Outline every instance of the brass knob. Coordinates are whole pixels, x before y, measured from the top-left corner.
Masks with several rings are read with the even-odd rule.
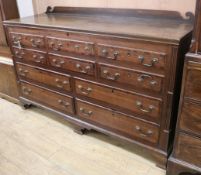
[[[107,56],[108,52],[106,49],[103,49],[102,51],[102,55],[105,56]]]

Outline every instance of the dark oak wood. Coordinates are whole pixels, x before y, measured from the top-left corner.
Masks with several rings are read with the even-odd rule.
[[[118,106],[119,108],[123,108],[127,110],[129,110],[135,113],[136,114],[142,115],[143,117],[148,116],[146,120],[154,121],[158,123],[160,120],[161,116],[162,100],[153,98],[139,94],[132,93],[128,91],[120,90],[113,87],[106,86],[102,84],[100,84],[90,83],[85,81],[75,80],[75,83],[76,93],[80,95],[89,97],[106,103],[114,106]]]
[[[167,175],[173,174],[178,175],[186,172],[189,173],[201,174],[201,135],[201,111],[200,88],[199,90],[201,74],[200,70],[201,60],[201,55],[191,53],[186,56],[184,72],[182,90],[180,102],[179,114],[174,146],[172,154],[168,161]]]
[[[84,74],[91,75],[93,76],[95,74],[94,65],[95,62],[91,62],[87,60],[88,61],[82,60],[81,60],[78,58],[68,56],[56,55],[49,54],[48,59],[50,60],[48,60],[51,66],[56,68],[60,68],[60,69],[72,71],[77,72]]]
[[[161,94],[163,85],[163,80],[164,76],[156,76],[156,75],[144,72],[133,71],[133,69],[129,69],[105,64],[99,64],[99,68],[100,70],[99,75],[100,77],[98,78],[102,79],[112,81],[116,83],[133,86],[131,87],[133,88],[140,89],[144,89],[152,91],[155,91]]]
[[[189,48],[192,35],[192,24],[188,21],[181,18],[175,13],[170,15],[166,12],[159,11],[100,9],[95,12],[95,9],[75,8],[57,8],[52,11],[49,9],[48,13],[30,17],[5,22],[5,26],[7,30],[20,85],[20,100],[25,104],[33,104],[57,113],[78,126],[76,130],[80,133],[86,129],[91,130],[93,129],[113,137],[133,143],[140,148],[156,161],[157,165],[164,168],[166,167],[167,159],[171,149],[174,118],[177,111],[178,100],[184,55]],[[54,78],[58,79],[59,86],[65,81],[69,81],[69,86],[64,86],[69,89],[58,88]],[[62,108],[69,103],[68,108]]]
[[[9,46],[8,48],[8,44],[6,36],[5,29],[3,25],[3,21],[6,20],[17,18],[19,18],[17,4],[16,0],[0,0],[0,57],[4,57],[2,58],[4,59],[0,58],[0,97],[4,98],[11,101],[15,103],[18,103],[18,92],[17,88],[16,77],[13,64],[12,61],[12,56]]]
[[[201,104],[193,102],[185,101],[187,102],[184,102],[181,113],[181,117],[179,123],[179,125],[180,129],[196,135],[201,135],[201,116],[200,118],[201,110]]]
[[[20,84],[20,91],[21,95],[28,99],[41,103],[49,107],[51,107],[59,111],[61,111],[65,113],[69,113],[72,114],[74,113],[73,102],[73,98],[69,96],[57,93],[56,93],[53,91],[47,90],[47,89],[35,86],[22,82]]]
[[[121,62],[121,63],[126,62],[129,64],[133,64],[134,65],[139,64],[145,67],[152,67],[160,69],[164,69],[166,60],[166,54],[163,52],[155,52],[143,49],[135,49],[127,47],[121,47],[112,45],[100,44],[99,44],[97,49],[98,55],[99,57],[107,59]]]
[[[3,23],[4,20],[15,19],[15,18],[19,18],[18,8],[17,5],[17,1],[15,0],[0,0],[0,34],[1,32],[0,41],[0,55],[7,56],[9,56],[11,58],[10,48],[9,50],[8,45],[4,28]]]
[[[200,167],[201,165],[201,151],[200,153],[201,145],[201,140],[198,138],[183,134],[180,133],[178,136],[174,153],[175,155],[175,157],[179,157],[182,160],[189,163],[194,165],[198,167]]]
[[[9,60],[9,64],[7,60],[7,62],[1,62],[0,60],[0,97],[4,98],[13,102],[16,103],[19,95],[17,87],[16,76],[13,64],[11,60]]]
[[[197,53],[201,54],[201,29],[200,31],[201,25],[201,1],[199,0],[197,0],[196,5],[196,11],[195,20],[194,29],[192,43],[191,52],[193,53]]]
[[[22,49],[14,47],[13,48],[14,55],[16,59],[16,60],[20,62],[21,60],[21,62],[30,63],[38,65],[46,65],[47,63],[46,52],[38,51],[39,50],[26,49]]]
[[[20,80],[31,80],[37,82],[35,83],[40,83],[44,86],[46,86],[53,89],[67,91],[71,91],[70,78],[70,76],[62,74],[60,74],[42,69],[39,68],[17,63],[16,66],[17,72],[19,76]]]
[[[120,114],[113,111],[109,109],[100,107],[99,106],[90,104],[82,101],[76,100],[76,106],[77,114],[81,119],[100,125],[105,128],[109,130],[113,130],[117,133],[119,133],[122,135],[128,136],[137,140],[144,140],[148,142],[148,143],[155,144],[158,142],[159,132],[159,128],[153,125],[147,124],[136,119],[131,118],[131,117]]]
[[[201,132],[201,89],[200,91],[201,85],[201,25],[201,0],[197,0],[196,7],[196,11],[194,29],[192,42],[190,52],[186,57],[184,69],[184,74],[183,78],[182,91],[180,101],[179,112],[177,124],[176,134],[174,143],[173,152],[168,160],[167,175],[180,175],[184,174],[194,175],[201,174],[201,144],[200,146],[201,140],[200,134]]]

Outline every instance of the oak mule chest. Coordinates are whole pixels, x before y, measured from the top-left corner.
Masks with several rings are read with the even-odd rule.
[[[75,124],[81,131],[93,129],[114,137],[133,143],[137,145],[151,156],[160,167],[165,167],[171,146],[171,142],[178,104],[181,77],[184,58],[184,54],[188,51],[192,35],[192,25],[189,21],[184,19],[176,13],[163,13],[162,11],[98,9],[90,8],[73,8],[55,7],[54,9],[48,8],[47,13],[30,17],[8,21],[5,24],[12,52],[19,83],[20,99],[27,107],[32,104],[49,110],[58,113],[69,121]]]

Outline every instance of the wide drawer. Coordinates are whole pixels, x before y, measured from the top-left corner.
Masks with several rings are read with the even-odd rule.
[[[155,126],[138,120],[117,112],[92,104],[94,105],[78,100],[76,102],[76,108],[77,114],[80,118],[99,125],[104,128],[108,129],[125,136],[136,140],[140,140],[147,141],[155,145],[158,141],[159,133],[159,128]]]
[[[160,118],[160,114],[162,109],[162,102],[158,99],[153,98],[134,93],[128,92],[111,87],[94,83],[93,82],[89,82],[77,79],[75,82],[76,93],[80,95],[88,97],[107,103],[115,106],[118,108],[123,108],[127,110],[127,109],[138,114],[148,116],[147,119],[152,121],[159,122]]]
[[[76,72],[89,75],[94,75],[95,73],[95,67],[94,62],[90,61],[88,61],[80,60],[80,59],[68,56],[64,56],[58,55],[49,54],[49,62],[52,67],[59,68],[64,70]]]
[[[64,39],[51,37],[47,37],[48,49],[51,51],[57,51],[69,52],[84,55],[89,55],[93,56],[95,54],[94,51],[94,43],[92,42],[88,42],[76,40],[70,39]]]
[[[33,63],[39,65],[45,65],[46,63],[46,53],[44,52],[38,51],[27,49],[21,49],[14,47],[13,48],[15,59],[16,59],[22,62]]]
[[[45,49],[45,37],[41,35],[28,34],[24,33],[10,33],[10,37],[11,39],[12,45],[17,47],[20,48],[28,48],[41,49]]]
[[[110,65],[100,64],[100,70],[99,75],[101,79],[107,80],[112,82],[121,83],[127,85],[132,86],[141,90],[142,89],[149,90],[157,92],[161,92],[162,91],[163,83],[163,77],[161,77],[151,74],[143,72],[135,71],[133,70],[120,67],[112,66]]]
[[[105,44],[98,44],[97,48],[99,57],[111,60],[123,62],[136,65],[139,65],[147,68],[151,68],[164,69],[165,65],[166,54],[162,52],[156,52],[145,50],[136,49],[132,48],[107,45]]]
[[[188,62],[187,71],[186,79],[185,90],[184,94],[187,98],[188,97],[199,100],[201,101],[201,63],[195,62],[188,61],[190,62]]]
[[[65,113],[73,114],[74,112],[73,102],[73,98],[69,96],[65,95],[62,95],[58,93],[48,90],[44,88],[29,84],[21,82],[20,85],[20,87],[21,93],[23,97],[35,102],[39,103],[43,105]]]
[[[36,82],[50,87],[58,90],[71,91],[70,79],[68,75],[66,75],[55,73],[42,69],[34,67],[32,67],[20,64],[17,64],[16,67],[18,74],[19,78],[23,80],[31,80]]]
[[[181,113],[180,120],[180,129],[193,133],[199,135],[201,135],[201,105],[199,104],[187,102],[184,102]]]
[[[177,139],[178,139],[176,143],[175,152],[175,157],[179,159],[187,162],[191,164],[193,164],[199,167],[201,167],[201,139],[184,134],[180,133],[182,134],[179,134]]]

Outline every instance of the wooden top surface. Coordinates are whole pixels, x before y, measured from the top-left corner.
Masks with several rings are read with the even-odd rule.
[[[139,38],[171,42],[177,43],[187,34],[193,30],[193,26],[190,22],[183,20],[179,19],[155,18],[135,16],[106,15],[102,14],[102,15],[92,14],[62,13],[58,14],[58,13],[43,14],[12,20],[6,21],[5,24],[17,24],[38,26],[56,28],[61,28],[78,31],[100,33],[116,35]]]

